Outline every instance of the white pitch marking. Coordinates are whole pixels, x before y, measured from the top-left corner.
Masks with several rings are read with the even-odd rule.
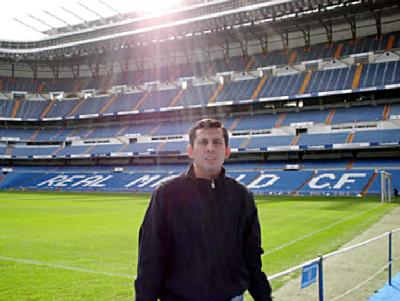
[[[47,263],[29,259],[15,258],[0,256],[0,260],[6,261],[10,261],[14,262],[27,264],[32,265],[43,266],[58,269],[77,271],[86,273],[99,274],[114,277],[120,277],[125,278],[134,279],[137,277],[134,275],[132,275],[116,273],[100,271],[93,270],[76,267],[64,266],[65,265]]]
[[[300,241],[310,237],[318,233],[322,232],[335,226],[339,224],[359,216],[370,211],[374,210],[382,205],[377,205],[376,207],[363,211],[354,215],[350,216],[338,221],[321,228],[315,231],[309,233],[305,235],[293,240],[281,245],[274,248],[266,252],[264,252],[263,256],[265,256],[275,252],[283,249]]]

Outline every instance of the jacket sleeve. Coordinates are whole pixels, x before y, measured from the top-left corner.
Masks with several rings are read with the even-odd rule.
[[[135,283],[136,301],[155,301],[160,297],[160,293],[162,288],[165,270],[166,250],[167,237],[165,223],[165,218],[162,199],[162,185],[154,191],[139,232],[139,251],[137,276]]]
[[[243,249],[244,258],[249,277],[249,292],[255,301],[272,301],[271,292],[271,288],[268,280],[265,274],[261,269],[262,267],[261,256],[263,252],[261,245],[261,233],[257,210],[254,201],[254,196],[250,193],[250,197],[252,205],[251,214],[247,217],[246,226],[244,237],[244,251]]]

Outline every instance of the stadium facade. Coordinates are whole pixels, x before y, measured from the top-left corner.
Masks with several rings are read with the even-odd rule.
[[[131,13],[84,27],[60,28],[45,39],[33,42],[0,41],[0,158],[3,174],[0,178],[0,189],[103,191],[150,191],[162,181],[179,173],[188,161],[185,151],[188,142],[187,131],[194,121],[206,117],[220,118],[229,129],[232,155],[227,165],[228,172],[255,192],[262,194],[293,194],[356,195],[379,194],[381,189],[380,172],[385,171],[392,175],[393,188],[400,184],[400,14],[398,1],[347,0],[271,1],[187,1],[183,8],[150,17],[141,17]]]

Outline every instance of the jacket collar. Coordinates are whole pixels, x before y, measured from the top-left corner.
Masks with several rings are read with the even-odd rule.
[[[188,168],[185,174],[185,176],[191,179],[197,179],[195,174],[194,169],[193,163],[191,163]],[[225,168],[223,167],[222,166],[221,171],[218,177],[219,178],[213,179],[218,181],[219,180],[225,178]]]

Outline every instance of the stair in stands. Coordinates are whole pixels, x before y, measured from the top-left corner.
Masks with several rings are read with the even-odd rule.
[[[162,126],[161,122],[160,124],[159,122],[157,125],[150,130],[150,135],[155,135]]]
[[[133,84],[137,85],[141,85],[142,84],[145,82],[145,76],[144,72],[137,72],[136,71],[135,76],[133,80]]]
[[[184,92],[184,90],[180,89],[182,90],[179,90],[177,94],[174,97],[168,107],[175,107],[178,102],[182,97]]]
[[[134,111],[139,110],[139,109],[141,106],[145,101],[149,95],[151,93],[148,91],[146,91],[143,95],[138,101],[132,109]]]
[[[333,57],[335,59],[339,59],[339,57],[340,57],[344,46],[343,43],[340,43],[336,49]]]
[[[123,127],[116,133],[115,137],[118,137],[122,135],[128,127],[129,126],[125,126]]]
[[[102,91],[106,91],[112,86],[111,84],[113,80],[112,76],[108,76],[106,81],[102,84]]]
[[[170,76],[169,75],[169,80],[170,82],[174,82],[176,79],[177,78],[181,77],[179,76],[181,72],[180,67],[181,66],[177,65],[173,68],[175,69],[171,72],[169,72]]]
[[[352,142],[354,138],[355,133],[354,132],[350,132],[347,137],[346,139],[346,143],[352,143]]]
[[[12,155],[13,145],[8,145],[6,149],[6,151],[5,155],[7,156],[11,156]]]
[[[91,152],[96,146],[96,144],[94,144],[92,145],[85,150],[84,154],[91,154]]]
[[[211,62],[208,64],[208,66],[206,74],[208,75],[213,74],[215,73],[214,68],[215,70],[215,63]]]
[[[394,35],[390,35],[388,39],[387,44],[385,50],[387,51],[391,51],[393,49],[393,45],[394,43],[395,37]]]
[[[3,80],[1,78],[0,80],[0,92],[3,92],[4,86]]]
[[[259,82],[252,95],[252,98],[250,99],[254,99],[253,100],[257,98],[261,91],[267,79],[267,76],[263,76]]]
[[[37,92],[39,93],[43,93],[45,90],[46,85],[46,81],[42,81],[38,87]]]
[[[376,171],[375,170],[373,174],[367,183],[364,187],[361,192],[361,195],[364,196],[366,195],[369,189],[377,177],[378,176],[378,172]]]
[[[100,111],[100,114],[104,113],[110,106],[114,103],[118,96],[118,94],[116,94],[112,96]]]
[[[256,61],[254,57],[250,57],[250,58],[247,62],[245,68],[245,70],[246,72],[251,70],[251,69]]]
[[[56,149],[56,150],[51,153],[52,156],[56,156],[64,147],[60,146],[60,147]]]
[[[292,51],[289,58],[288,62],[288,66],[289,65],[295,64],[293,63],[295,62],[297,57],[297,53],[296,51]]]
[[[329,125],[330,124],[331,124],[333,118],[336,110],[335,109],[334,107],[333,109],[331,109],[325,121],[325,124]]]
[[[85,138],[89,138],[92,133],[97,129],[95,128],[93,128],[91,129],[84,134],[83,137]]]
[[[50,100],[48,104],[41,114],[40,117],[41,118],[43,118],[41,119],[45,118],[48,113],[48,111],[49,113],[51,109],[55,103],[55,100]]]
[[[11,118],[16,118],[17,113],[20,106],[20,102],[22,102],[18,99],[16,99],[15,104],[14,104],[11,116]]]
[[[297,133],[296,137],[295,135],[291,141],[290,145],[297,145],[298,142],[301,136],[300,132],[298,135]]]
[[[35,141],[35,140],[37,136],[40,132],[40,129],[37,129],[32,135],[29,140],[32,142]]]
[[[239,146],[239,148],[243,149],[247,147],[251,142],[251,137],[246,137]]]
[[[38,92],[38,84],[37,86],[38,80],[36,79],[32,79],[31,82],[32,91],[34,91]]]
[[[346,169],[352,169],[353,165],[354,164],[356,160],[355,159],[351,159],[347,165],[346,164]]]
[[[384,120],[388,120],[390,113],[391,108],[391,104],[385,104],[382,116],[383,121]]]
[[[79,136],[80,133],[80,129],[75,129],[66,137],[72,137]]]
[[[212,96],[210,98],[208,103],[215,103],[218,96],[221,92],[224,87],[224,85],[223,84],[219,84],[217,88],[214,92]]]
[[[82,90],[82,89],[84,85],[84,84],[83,80],[79,80],[74,86],[73,88],[73,92],[76,93]]]
[[[70,116],[74,115],[84,103],[86,101],[83,99],[81,99],[72,109],[67,115]]]
[[[241,119],[240,115],[239,117],[236,117],[231,124],[229,128],[231,131],[235,130]]]
[[[312,75],[312,71],[310,69],[306,74],[306,75],[300,88],[297,94],[300,95],[304,94],[305,91],[310,81]]]
[[[63,127],[62,129],[58,129],[60,130],[52,137],[50,138],[53,138],[49,140],[58,140],[56,138],[60,136],[65,129]]]
[[[129,146],[129,144],[123,144],[123,146],[117,151],[120,152],[125,152],[126,150]]]
[[[357,89],[359,86],[360,79],[362,74],[363,66],[362,64],[359,64],[356,69],[354,77],[352,84],[352,89]]]
[[[298,187],[291,192],[290,191],[290,195],[298,195],[298,192],[302,190],[316,175],[317,174],[316,170],[313,170],[313,171],[310,177],[306,179],[307,180],[303,182],[305,183],[303,183]]]
[[[166,142],[159,142],[161,143],[157,144],[156,148],[155,146],[155,151],[158,152],[159,152],[163,149],[166,144]]]
[[[277,128],[281,127],[281,126],[287,115],[287,113],[281,113],[279,117],[275,124],[275,128]]]
[[[59,80],[55,79],[52,79],[51,81],[51,85],[57,86],[59,84]]]

